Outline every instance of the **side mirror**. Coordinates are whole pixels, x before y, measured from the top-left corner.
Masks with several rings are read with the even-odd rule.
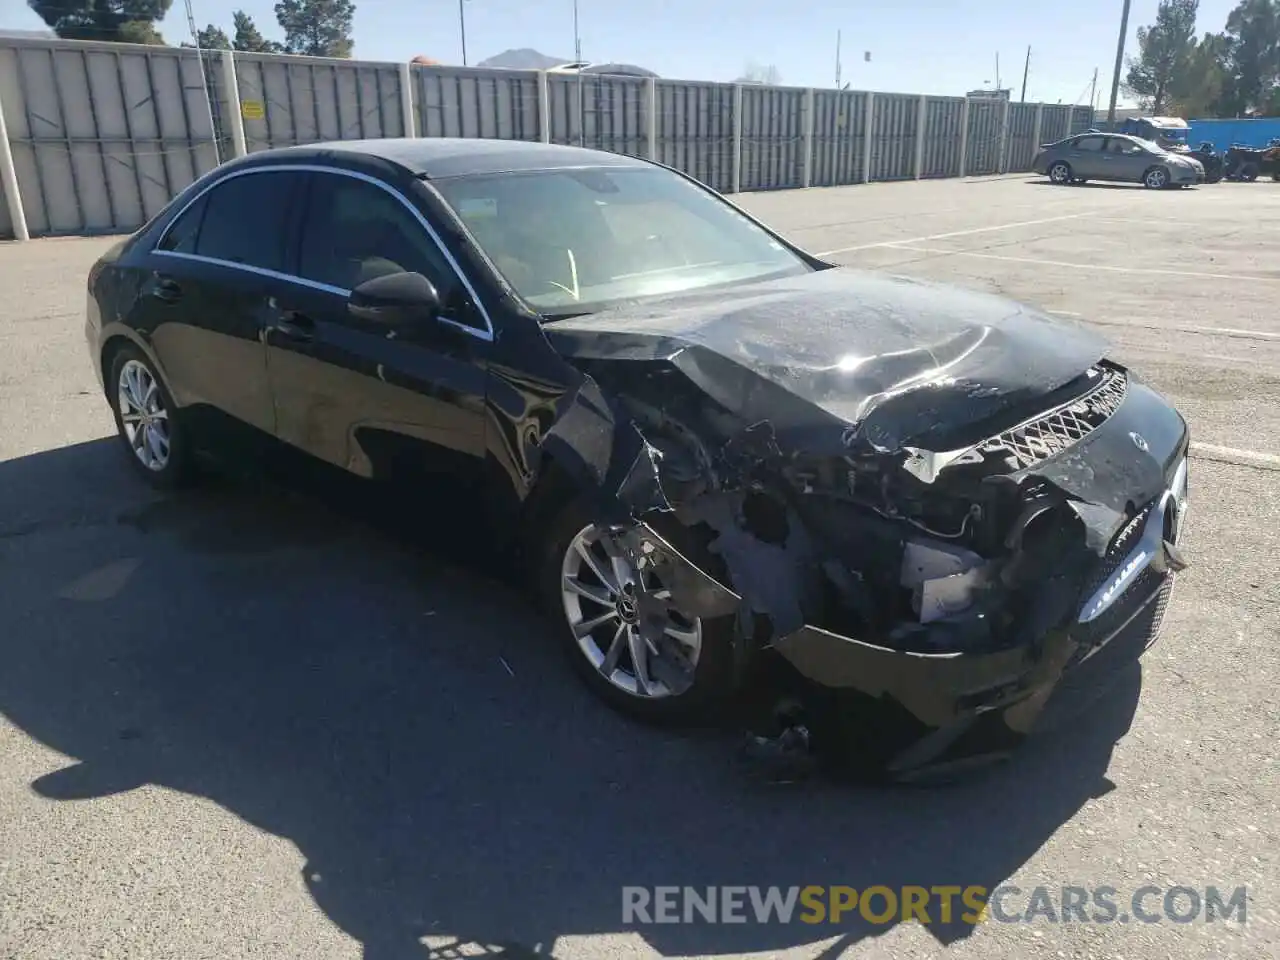
[[[349,296],[348,309],[352,315],[364,320],[390,327],[396,327],[435,319],[441,308],[441,301],[435,286],[420,273],[395,272],[368,280],[356,287]]]

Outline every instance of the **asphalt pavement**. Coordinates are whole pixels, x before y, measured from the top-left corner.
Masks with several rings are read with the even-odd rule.
[[[268,481],[224,480],[171,499],[151,494],[128,472],[82,339],[84,274],[109,239],[62,239],[0,246],[0,958],[233,958],[398,960],[486,955],[621,958],[662,956],[877,957],[1265,958],[1280,955],[1280,592],[1275,575],[1280,532],[1280,185],[1227,183],[1168,193],[1099,186],[1055,188],[1033,178],[1012,177],[746,194],[740,202],[802,244],[837,261],[1004,293],[1105,332],[1123,360],[1180,406],[1193,430],[1192,511],[1184,549],[1193,566],[1179,577],[1161,642],[1069,727],[1045,734],[1008,765],[955,787],[883,790],[759,783],[745,775],[725,734],[645,730],[608,713],[569,674],[547,632],[508,585],[454,556],[466,529],[417,531],[409,538],[330,498],[286,494]],[[871,922],[855,912],[841,924],[625,924],[623,886],[1017,886],[1005,914],[1021,913],[1036,887],[1115,887],[1122,910],[1140,887],[1183,888],[1248,888],[1247,921],[1066,922]]]

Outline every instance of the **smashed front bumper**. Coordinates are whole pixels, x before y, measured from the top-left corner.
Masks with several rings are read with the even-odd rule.
[[[1039,469],[1062,485],[1080,484],[1097,487],[1097,502],[1084,504],[1099,517],[1121,515],[1122,507],[1136,506],[1128,520],[1098,548],[1082,581],[1046,579],[1028,610],[1034,611],[996,646],[920,653],[877,644],[809,625],[771,640],[764,652],[777,660],[771,671],[781,693],[802,699],[813,752],[842,766],[903,780],[934,777],[1007,756],[1038,726],[1096,691],[1156,641],[1177,570],[1183,565],[1176,548],[1188,504],[1187,433],[1183,420],[1155,394],[1135,383],[1125,404],[1092,437]],[[684,572],[675,590],[684,606],[707,616],[727,615],[743,602],[732,589],[676,554]]]

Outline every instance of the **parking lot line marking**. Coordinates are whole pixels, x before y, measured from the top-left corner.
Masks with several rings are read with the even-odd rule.
[[[1138,275],[1155,275],[1207,279],[1219,279],[1239,282],[1246,281],[1280,283],[1280,276],[1270,277],[1251,275],[1227,274],[1152,268],[1137,268],[1063,261],[982,253],[974,251],[953,251],[913,246],[919,241],[897,241],[874,245],[938,256],[959,256],[1007,262],[1012,262]]]
[[[1270,471],[1280,472],[1280,456],[1271,454],[1193,441],[1190,445],[1190,455],[1195,458],[1235,465],[1248,466]]]
[[[1240,339],[1280,342],[1280,332],[1175,324],[1164,325],[1141,321],[1109,320],[1094,319],[1077,312],[1050,310],[1049,314],[1075,319],[1079,319],[1090,324],[1162,331],[1177,332]]]
[[[814,254],[819,257],[868,249],[896,246],[900,244],[918,243],[986,233],[1082,218],[1089,214],[1077,212],[1073,214],[988,226],[901,240],[870,243],[833,249]]]

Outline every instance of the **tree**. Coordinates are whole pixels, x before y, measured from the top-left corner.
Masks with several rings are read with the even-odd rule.
[[[233,15],[234,37],[232,44],[236,51],[270,53],[283,51],[282,45],[276,42],[265,39],[250,16],[243,11],[235,11]]]
[[[1230,49],[1226,59],[1227,89],[1223,104],[1226,113],[1237,115],[1253,112],[1266,113],[1275,98],[1275,90],[1280,84],[1280,0],[1242,0],[1227,18],[1225,35]]]
[[[95,40],[161,45],[165,42],[154,26],[169,12],[173,0],[28,0],[28,5],[60,37],[68,39]]]
[[[1188,60],[1185,72],[1177,77],[1171,86],[1170,95],[1171,112],[1183,118],[1213,117],[1223,112],[1223,100],[1228,88],[1227,60],[1230,48],[1230,40],[1222,34],[1206,33],[1195,46]]]
[[[348,58],[352,55],[353,41],[351,35],[355,6],[353,0],[280,0],[274,5],[277,20],[285,35],[285,51],[292,54]]]
[[[746,66],[742,74],[735,82],[759,83],[769,85],[777,85],[781,83],[781,76],[776,65],[762,65],[750,60]]]
[[[197,43],[202,50],[220,50],[231,49],[231,43],[225,32],[215,25],[210,24],[197,32]],[[193,44],[183,43],[182,47],[189,47]]]
[[[1170,95],[1179,78],[1185,76],[1196,47],[1195,34],[1198,0],[1160,0],[1153,26],[1139,28],[1137,35],[1139,55],[1129,60],[1125,86],[1137,96],[1143,107],[1158,115],[1164,112],[1169,105]]]

